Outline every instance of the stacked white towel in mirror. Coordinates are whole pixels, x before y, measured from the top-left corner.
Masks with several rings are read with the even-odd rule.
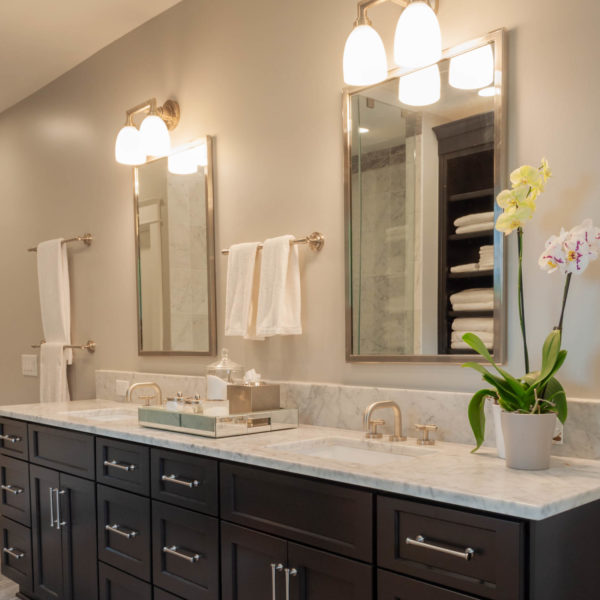
[[[454,220],[454,225],[456,228],[456,234],[462,234],[493,230],[494,226],[494,212],[492,211],[465,215]]]
[[[494,306],[493,288],[471,288],[455,293],[450,296],[450,301],[453,311],[470,311],[493,310]]]
[[[470,346],[464,342],[462,338],[465,333],[473,333],[479,337],[488,349],[492,349],[494,340],[494,319],[491,317],[482,317],[480,318],[455,318],[452,323],[451,346],[452,349],[470,349]]]
[[[494,245],[485,245],[480,247],[479,254],[479,270],[489,270],[494,268]]]

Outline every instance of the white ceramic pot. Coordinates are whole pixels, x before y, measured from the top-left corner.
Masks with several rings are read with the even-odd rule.
[[[505,449],[504,437],[502,427],[501,419],[502,409],[500,405],[492,401],[492,412],[494,424],[494,428],[496,443],[497,450],[499,458],[503,459],[506,458]]]
[[[528,470],[541,470],[549,468],[552,440],[556,423],[556,417],[555,413],[537,414],[528,414],[512,413],[502,411],[501,418],[506,454],[506,464],[509,468]]]

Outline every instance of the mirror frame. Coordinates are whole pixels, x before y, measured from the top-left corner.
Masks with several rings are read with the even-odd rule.
[[[387,79],[375,85],[359,87],[353,86],[344,88],[342,113],[343,121],[344,172],[345,250],[346,301],[345,314],[345,344],[346,362],[357,363],[420,363],[427,364],[436,363],[459,364],[467,361],[485,363],[484,359],[477,354],[397,355],[381,355],[353,354],[352,276],[352,137],[351,98],[354,94],[359,93],[419,69],[394,68],[389,70]],[[489,43],[494,43],[494,85],[500,87],[500,94],[494,95],[494,198],[506,186],[506,143],[507,55],[506,33],[504,29],[497,29],[487,34],[444,50],[440,60],[445,60]],[[503,234],[494,229],[494,346],[492,355],[496,363],[503,364],[506,359],[506,268],[505,263],[506,247]],[[494,203],[495,219],[501,211],[496,203]]]
[[[140,285],[140,271],[138,267],[140,259],[139,232],[139,213],[138,209],[139,193],[139,176],[138,167],[133,167],[134,193],[134,211],[136,283],[138,346],[138,355],[149,356],[216,356],[217,343],[215,255],[214,200],[214,149],[215,143],[214,136],[204,136],[207,147],[207,161],[205,183],[206,211],[207,276],[208,310],[208,326],[209,342],[207,351],[146,350],[142,349],[142,329]],[[160,157],[148,161],[144,164],[167,159],[167,157]],[[204,138],[198,138],[199,141]]]

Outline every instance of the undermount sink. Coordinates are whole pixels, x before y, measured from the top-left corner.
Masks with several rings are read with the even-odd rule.
[[[87,420],[108,422],[109,421],[121,421],[125,419],[137,419],[137,407],[133,408],[119,408],[107,407],[109,408],[98,409],[76,410],[64,411],[58,414],[63,415],[67,415],[71,417],[83,418]]]
[[[275,444],[268,446],[268,448],[306,456],[311,456],[346,463],[359,464],[367,466],[376,466],[394,463],[409,463],[416,459],[427,457],[436,454],[435,449],[406,445],[411,442],[391,442],[353,439],[345,438],[320,438],[306,441]]]

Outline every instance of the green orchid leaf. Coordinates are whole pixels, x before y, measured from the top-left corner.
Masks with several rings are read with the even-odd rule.
[[[543,390],[547,383],[562,366],[566,360],[567,354],[567,350],[561,350],[558,354],[556,361],[553,367],[548,374],[544,377],[542,372],[536,380],[531,386]]]
[[[484,411],[485,407],[485,398],[490,397],[497,398],[497,395],[494,391],[483,389],[474,394],[469,404],[468,411],[468,416],[470,424],[474,434],[477,446],[471,451],[473,452],[477,451],[481,446],[483,444],[485,432],[485,415]]]
[[[542,366],[540,376],[542,380],[547,378],[554,368],[560,354],[561,338],[561,334],[560,330],[553,330],[547,337],[544,343],[542,351]]]
[[[552,377],[547,383],[544,392],[544,399],[555,404],[558,418],[563,425],[568,417],[567,398],[564,389],[557,379]]]
[[[529,373],[522,378],[523,383],[527,385],[532,386],[539,377],[540,375],[540,371],[535,371],[537,372],[533,372]]]
[[[496,365],[485,345],[479,337],[472,333],[467,333],[462,336],[463,341],[469,345],[474,350],[487,360],[508,383],[516,394],[520,396],[522,393],[524,388],[522,383],[511,375]]]
[[[522,402],[520,396],[516,395],[507,382],[493,375],[484,367],[478,363],[468,362],[461,365],[464,367],[471,368],[482,374],[484,380],[496,388],[510,399],[506,401],[517,408],[520,407]],[[520,390],[524,391],[523,385]]]

